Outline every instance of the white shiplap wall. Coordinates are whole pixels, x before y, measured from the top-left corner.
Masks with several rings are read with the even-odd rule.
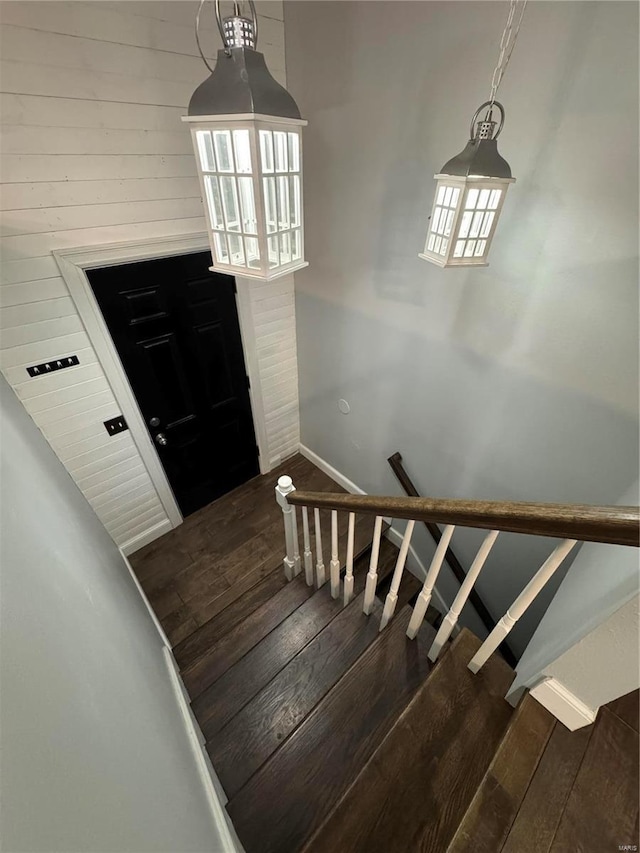
[[[297,358],[294,282],[293,276],[287,276],[265,285],[246,279],[242,280],[248,297],[245,306],[245,315],[250,319],[255,336],[256,363],[255,370],[259,380],[265,424],[265,443],[268,449],[268,462],[271,469],[297,451],[300,445]]]
[[[196,2],[52,2],[0,2],[0,70],[2,135],[0,248],[2,253],[0,299],[0,365],[4,374],[117,543],[130,550],[171,525],[129,432],[109,438],[102,423],[120,410],[51,253],[53,249],[175,236],[205,229],[189,134],[180,121],[193,89],[208,75],[193,41]],[[250,287],[250,303],[264,340],[257,342],[265,361],[260,365],[270,458],[289,455],[297,449],[297,375],[292,281],[263,290]],[[280,0],[259,0],[260,47],[274,76],[285,83],[284,33]],[[73,353],[79,355],[80,366],[30,380],[25,366]],[[204,37],[213,58],[219,43],[212,14],[205,16]],[[278,321],[287,341],[278,343]]]

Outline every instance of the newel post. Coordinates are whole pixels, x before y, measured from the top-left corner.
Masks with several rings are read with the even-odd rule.
[[[275,488],[276,499],[282,509],[283,514],[285,537],[286,552],[283,562],[286,579],[291,581],[301,570],[301,563],[299,549],[296,514],[293,506],[288,503],[287,496],[295,490],[290,476],[285,475],[280,477]]]

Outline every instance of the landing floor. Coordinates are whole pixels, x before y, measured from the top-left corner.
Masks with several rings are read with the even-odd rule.
[[[279,476],[286,474],[291,476],[296,487],[316,491],[345,491],[304,457],[298,453],[269,474],[256,477],[185,519],[181,525],[131,556],[130,562],[172,646],[184,640],[270,573],[283,571],[284,539],[282,512],[275,499],[274,489]]]

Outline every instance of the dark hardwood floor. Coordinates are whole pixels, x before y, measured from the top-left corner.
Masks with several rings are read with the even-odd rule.
[[[328,583],[320,591],[306,585],[303,573],[288,583],[283,572],[284,541],[282,513],[273,493],[278,476],[289,473],[299,490],[344,491],[299,454],[266,476],[257,477],[188,518],[182,525],[132,556],[130,561],[171,643],[215,769],[229,799],[226,807],[247,853],[519,853],[605,853],[638,846],[638,691],[601,708],[595,725],[571,733],[528,695],[514,712],[503,698],[514,673],[500,657],[494,655],[477,676],[466,667],[481,642],[464,629],[433,666],[426,658],[440,614],[431,609],[415,641],[406,638],[410,607],[421,585],[405,571],[393,620],[379,633],[380,600],[369,618],[362,613],[363,592],[369,561],[374,517],[358,516],[355,529],[354,600],[347,607],[330,596]],[[383,538],[378,568],[378,598],[387,592],[399,549]],[[321,512],[325,567],[329,564],[330,512]],[[346,554],[347,514],[339,515],[340,557]]]
[[[301,455],[296,455],[268,474],[255,478],[185,519],[182,525],[132,555],[130,562],[174,649],[179,666],[185,666],[227,634],[230,629],[261,604],[267,601],[286,584],[282,567],[284,552],[282,511],[276,502],[274,490],[278,477],[284,474],[291,476],[295,485],[306,490],[344,492],[342,488]],[[322,522],[325,561],[328,565],[327,547],[330,542],[330,521],[328,513],[323,513]],[[341,513],[340,528],[343,556],[347,519]],[[226,610],[225,617],[211,621]],[[205,625],[207,629],[197,633]]]
[[[447,853],[601,853],[623,849],[632,850],[638,845],[638,690],[600,709],[596,723],[571,732],[531,697],[525,696],[512,719],[510,726]]]

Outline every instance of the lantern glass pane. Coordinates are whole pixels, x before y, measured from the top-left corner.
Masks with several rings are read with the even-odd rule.
[[[267,233],[273,233],[277,231],[276,192],[275,177],[263,178],[265,209],[266,226]]]
[[[201,165],[203,171],[215,171],[215,163],[212,139],[210,131],[198,131],[196,135],[197,140],[197,144]]]
[[[204,175],[204,181],[205,189],[212,227],[217,230],[224,230],[224,222],[222,206],[218,182],[218,178],[214,175]]]
[[[445,238],[443,238],[441,244],[440,250],[440,254],[445,257],[447,250],[449,241]]]
[[[485,188],[485,189],[480,190],[477,206],[478,209],[486,209],[489,200],[490,194],[490,190]]]
[[[465,240],[458,240],[455,247],[454,252],[454,257],[458,258],[462,257],[465,245]]]
[[[226,230],[232,232],[238,232],[241,230],[240,225],[240,221],[238,200],[236,188],[236,179],[231,176],[220,176],[220,185],[226,226]]]
[[[246,237],[245,240],[247,263],[248,267],[252,269],[260,269],[260,257],[259,244],[257,238],[253,237]]]
[[[278,196],[278,226],[280,230],[287,229],[290,227],[289,214],[290,210],[289,203],[289,181],[287,176],[278,176],[277,180]]]
[[[240,200],[242,215],[242,230],[247,234],[257,234],[257,219],[253,183],[252,177],[238,177],[238,183]]]
[[[271,131],[259,130],[262,171],[267,174],[274,172],[274,166],[273,138]]]
[[[300,230],[294,230],[292,233],[292,260],[300,260],[302,256],[302,247],[301,234]]]
[[[435,242],[435,234],[431,233],[428,239],[427,247],[428,251],[433,251],[434,246]]]
[[[467,197],[465,203],[465,209],[469,210],[475,208],[478,198],[479,194],[479,190],[475,188],[468,189]]]
[[[216,257],[219,263],[228,264],[229,262],[229,257],[226,236],[220,233],[214,232],[214,244]]]
[[[450,209],[447,214],[444,232],[446,237],[450,237],[452,225],[455,212],[455,209]]]
[[[458,206],[457,205],[459,200],[460,192],[460,187],[454,187],[453,190],[451,199],[450,206],[454,208]]]
[[[291,237],[290,232],[285,232],[280,235],[280,263],[283,265],[291,262]]]
[[[279,261],[278,240],[277,236],[270,236],[267,241],[268,247],[268,254],[269,268],[274,268],[279,266]]]
[[[275,165],[276,172],[288,172],[288,152],[287,133],[280,131],[274,131]]]
[[[493,189],[491,193],[488,205],[488,207],[491,211],[497,209],[502,192],[502,190],[498,189]]]
[[[473,216],[473,218],[469,233],[470,237],[477,238],[479,234],[484,214],[482,211],[477,211]]]
[[[289,170],[293,172],[300,172],[300,166],[299,137],[297,133],[288,132],[288,148]]]
[[[492,224],[495,217],[495,212],[488,212],[484,214],[483,224],[480,233],[480,237],[485,238],[489,236],[491,229]]]
[[[485,250],[486,242],[485,240],[480,240],[476,242],[475,256],[481,256],[483,255]]]
[[[229,250],[231,259],[231,264],[237,266],[245,266],[244,257],[244,252],[242,239],[239,235],[233,234],[229,234],[228,237]]]
[[[446,191],[446,187],[443,185],[441,185],[438,190],[436,202],[436,204],[440,205],[444,204],[444,199]]]
[[[252,173],[251,154],[249,132],[247,129],[240,129],[233,132],[235,156],[236,172],[241,173],[248,174]]]
[[[476,241],[474,240],[468,240],[465,247],[464,253],[463,257],[472,257],[475,249],[475,245]]]
[[[219,172],[233,172],[233,158],[231,146],[231,133],[227,130],[213,131],[214,144],[217,164]]]
[[[300,175],[294,175],[289,178],[290,184],[290,218],[292,227],[299,227],[301,224],[301,198]]]
[[[461,223],[458,236],[465,239],[468,235],[473,217],[473,213],[469,211],[465,211],[462,215]]]

